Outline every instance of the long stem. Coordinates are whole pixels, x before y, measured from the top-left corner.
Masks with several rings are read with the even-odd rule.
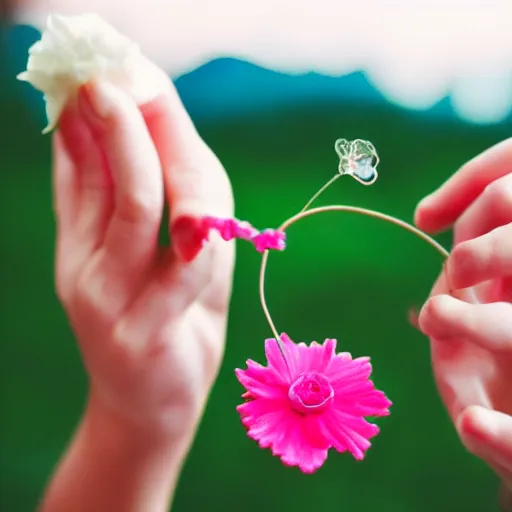
[[[341,177],[341,174],[337,173],[315,193],[305,205],[299,213],[301,213],[307,210],[316,199],[334,183],[337,179]]]
[[[445,258],[449,257],[449,252],[435,240],[420,230],[404,221],[388,215],[375,211],[359,207],[342,205],[331,205],[312,209],[307,211],[303,211],[285,221],[278,229],[284,231],[293,224],[304,218],[314,215],[327,212],[346,212],[365,215],[394,224],[415,235],[426,242],[439,252]],[[259,293],[261,305],[266,318],[284,356],[284,349],[277,330],[268,308],[265,296],[265,277],[269,253],[269,251],[265,251],[262,257],[259,278]]]

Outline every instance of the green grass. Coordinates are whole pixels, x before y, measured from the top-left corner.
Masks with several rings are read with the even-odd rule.
[[[441,264],[440,257],[427,245],[395,227],[354,215],[328,214],[303,221],[290,229],[288,250],[269,259],[268,301],[279,328],[304,341],[332,336],[356,355],[372,355],[375,381],[395,403],[390,417],[381,421],[382,431],[363,464],[333,453],[325,467],[312,477],[287,468],[247,438],[235,412],[241,391],[232,371],[249,357],[263,362],[263,339],[271,334],[259,306],[257,292],[259,257],[247,244],[239,243],[226,358],[194,446],[182,476],[174,507],[175,512],[198,510],[294,510],[408,512],[455,511],[478,512],[495,510],[496,482],[485,466],[464,452],[438,398],[432,378],[427,342],[406,323],[407,308],[424,300]],[[52,289],[54,226],[52,213],[49,138],[43,138],[21,104],[3,102],[0,107],[4,129],[1,151],[2,181],[0,206],[2,223],[2,342],[0,352],[0,373],[2,397],[0,484],[1,509],[16,512],[32,510],[78,419],[85,394],[85,378],[71,332]],[[380,210],[411,221],[415,203],[449,176],[463,162],[507,135],[508,127],[478,128],[461,123],[436,121],[391,107],[317,105],[303,106],[221,124],[199,125],[200,131],[227,167],[236,194],[237,215],[260,227],[276,226],[293,213],[336,171],[337,162],[333,147],[335,138],[369,138],[381,155],[380,180],[367,189],[346,177],[339,181],[318,204],[342,202]]]

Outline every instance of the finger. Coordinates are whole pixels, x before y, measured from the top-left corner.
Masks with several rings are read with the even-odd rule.
[[[70,293],[72,277],[70,266],[66,263],[66,255],[68,259],[71,247],[71,238],[76,222],[78,211],[78,200],[79,196],[78,179],[73,162],[64,145],[61,134],[56,133],[53,138],[53,201],[57,227],[55,278],[58,297],[65,302]]]
[[[104,241],[105,257],[126,271],[143,272],[153,263],[157,248],[157,238],[163,210],[163,181],[159,158],[141,113],[135,103],[126,94],[106,82],[96,81],[84,87],[79,98],[81,109],[88,121],[105,156],[106,162],[113,178],[115,194],[115,209],[106,231]]]
[[[59,131],[55,137],[55,155],[54,170],[55,203],[58,213],[58,244],[62,249],[63,257],[68,265],[79,268],[102,243],[107,221],[112,211],[113,199],[112,181],[104,163],[104,159],[91,130],[79,109],[78,102],[74,98],[65,109],[59,123]]]
[[[213,215],[230,218],[233,214],[233,199],[229,180],[222,166],[198,134],[171,82],[167,93],[142,109],[143,113],[159,154],[164,174],[166,195],[170,204],[170,221],[173,249],[178,257],[186,263],[194,259],[202,246],[202,234],[198,220],[205,215]]]
[[[497,228],[482,236],[465,241],[455,246],[448,259],[445,266],[450,286],[457,289],[467,288],[492,279],[512,276],[512,224]]]
[[[160,309],[164,318],[166,304],[174,309],[177,295],[188,300],[180,301],[184,309],[201,295],[204,305],[218,309],[224,313],[230,294],[234,257],[234,244],[229,244],[212,235],[207,247],[203,250],[204,235],[201,219],[206,215],[233,217],[233,199],[231,187],[227,174],[217,158],[200,137],[182,104],[171,82],[167,93],[142,109],[163,166],[166,193],[170,206],[171,246],[174,256],[167,257],[167,264],[159,272],[154,284],[155,289],[147,292],[161,297]],[[167,289],[162,289],[161,282],[167,283]],[[201,250],[208,252],[197,257]]]
[[[415,215],[415,222],[420,229],[429,232],[437,232],[449,228],[469,206],[485,189],[492,182],[510,173],[510,168],[512,161],[512,139],[508,139],[492,147],[467,163],[436,191],[422,200],[417,207]]]
[[[512,417],[503,413],[478,406],[470,406],[463,411],[457,420],[457,430],[462,441],[466,448],[473,454],[493,462],[498,465],[506,471],[512,473]]]
[[[176,331],[170,332],[162,327],[166,325],[172,326],[180,321],[196,302],[201,291],[211,283],[212,277],[211,268],[207,261],[211,258],[212,248],[209,244],[189,265],[183,266],[176,261],[176,257],[172,252],[168,252],[155,270],[154,274],[118,323],[114,336],[135,351],[143,352],[147,349],[158,352],[161,348],[169,345],[169,340],[175,341],[186,353],[190,348],[186,339],[176,339]],[[210,334],[217,331],[222,337],[222,326],[209,324],[209,316],[203,315],[202,319],[196,327],[204,330]]]
[[[78,211],[79,190],[78,177],[72,160],[65,146],[61,133],[57,132],[53,138],[53,198],[54,210],[57,222],[57,227],[63,237],[70,233],[76,222]]]
[[[491,183],[484,191],[468,208],[459,218],[455,224],[455,232],[454,243],[455,245],[462,242],[482,235],[498,227],[512,222],[512,174],[511,174]]]
[[[223,319],[229,298],[234,259],[234,246],[214,237],[201,251],[203,242],[199,227],[199,219],[204,215],[233,216],[233,202],[229,181],[222,166],[201,139],[170,82],[168,92],[145,106],[141,109],[158,152],[164,173],[166,194],[170,205],[170,217],[172,250],[167,252],[139,297],[132,305],[119,326],[118,337],[133,336],[133,345],[146,345],[149,339],[158,344],[158,337],[155,328],[182,316],[201,295],[205,302],[201,305],[220,308]],[[215,329],[222,334],[222,326],[205,326],[206,329]]]
[[[440,340],[447,339],[464,339],[490,351],[504,352],[512,350],[512,307],[509,303],[471,304],[447,295],[439,295],[428,300],[421,312],[419,318],[419,325],[422,332],[429,337]]]

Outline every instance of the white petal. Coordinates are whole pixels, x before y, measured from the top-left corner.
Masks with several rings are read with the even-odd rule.
[[[163,92],[168,87],[169,79],[166,74],[141,54],[138,46],[120,33],[96,14],[86,14],[79,16],[63,16],[55,14],[48,17],[47,25],[39,41],[30,48],[26,72],[18,74],[18,79],[30,83],[45,95],[48,124],[43,133],[47,133],[55,127],[69,98],[75,93],[78,87],[96,78],[102,78],[123,89],[139,104],[146,103]]]

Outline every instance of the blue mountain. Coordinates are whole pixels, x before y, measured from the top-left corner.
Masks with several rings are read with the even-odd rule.
[[[332,104],[342,105],[347,103],[384,105],[388,103],[385,97],[370,83],[362,72],[356,72],[338,77],[332,77],[312,72],[298,75],[290,75],[263,68],[259,66],[242,60],[231,58],[220,58],[211,61],[191,72],[177,79],[176,85],[186,107],[196,121],[209,120],[259,113],[280,108],[300,107],[301,105]],[[21,87],[14,80],[15,75],[25,68],[28,49],[40,37],[40,33],[33,27],[21,25],[0,29],[0,64],[3,60],[8,64],[0,66],[0,91],[22,91],[25,100],[33,104],[38,116],[44,117],[40,95],[26,85]],[[447,97],[430,109],[420,115],[457,118]]]
[[[331,77],[312,72],[298,75],[290,75],[263,68],[248,62],[231,58],[221,58],[209,62],[188,74],[182,76],[176,81],[176,85],[186,106],[193,115],[206,118],[239,115],[282,107],[318,102],[326,103],[333,102],[347,102],[382,103],[386,102],[385,98],[369,83],[363,73],[357,72],[341,77]]]

